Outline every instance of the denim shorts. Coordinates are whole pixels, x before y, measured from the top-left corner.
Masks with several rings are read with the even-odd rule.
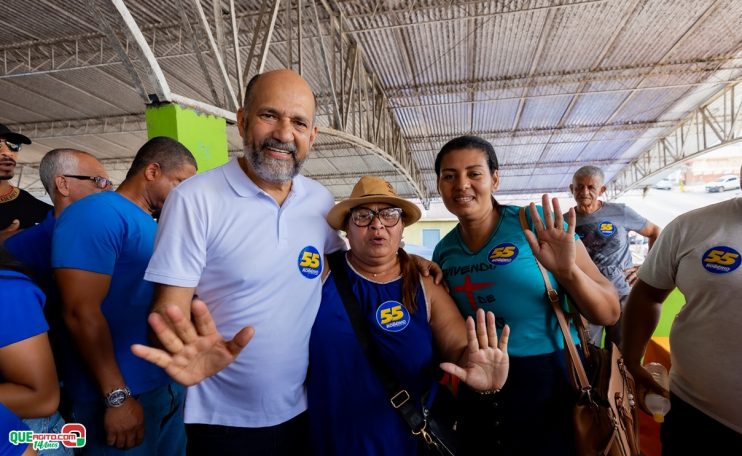
[[[49,417],[26,419],[22,421],[33,431],[36,433],[61,433],[62,426],[66,423],[59,412],[56,412]],[[45,449],[39,453],[48,456],[72,456],[73,452],[72,449],[60,444],[58,448],[54,449]]]

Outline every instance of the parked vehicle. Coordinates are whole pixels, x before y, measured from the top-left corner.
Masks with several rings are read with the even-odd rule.
[[[708,192],[722,192],[728,190],[735,190],[740,188],[739,176],[733,175],[729,175],[727,176],[723,176],[713,181],[706,184],[705,189]]]
[[[658,181],[653,185],[654,188],[664,190],[671,190],[673,186],[672,182],[668,179],[662,179]]]

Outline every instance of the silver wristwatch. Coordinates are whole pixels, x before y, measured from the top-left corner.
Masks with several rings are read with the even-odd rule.
[[[125,387],[115,389],[106,395],[105,399],[105,403],[106,407],[110,408],[114,408],[122,406],[123,404],[132,394],[130,390],[127,386],[123,386]]]

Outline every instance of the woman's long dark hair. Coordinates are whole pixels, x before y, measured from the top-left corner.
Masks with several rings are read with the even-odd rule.
[[[420,274],[415,263],[403,248],[398,248],[398,256],[400,264],[400,271],[402,275],[402,303],[411,314],[414,314],[417,308],[416,296],[420,285],[421,285]]]

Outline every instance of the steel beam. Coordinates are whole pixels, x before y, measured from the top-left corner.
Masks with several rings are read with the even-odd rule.
[[[117,116],[42,122],[12,124],[13,129],[19,131],[35,140],[65,138],[80,136],[95,136],[104,134],[125,133],[138,133],[147,131],[144,113]]]
[[[108,15],[103,13],[99,8],[95,0],[89,0],[88,5],[108,39],[109,44],[114,51],[129,75],[133,86],[145,103],[149,102],[148,92],[132,61],[129,57],[126,51],[108,18]]]
[[[710,75],[718,70],[720,64],[726,62],[725,69],[742,69],[740,58],[727,55],[719,55],[691,61],[672,61],[654,65],[643,64],[621,67],[590,70],[588,68],[551,73],[535,74],[530,77],[515,75],[505,75],[497,78],[392,87],[386,88],[385,93],[390,99],[402,99],[410,97],[468,93],[475,91],[481,92],[540,87],[552,87],[585,83],[629,80],[648,76],[679,75]],[[121,65],[124,61],[108,43],[106,35],[85,35],[77,37],[7,46],[0,48],[0,80],[32,75],[47,74],[93,68],[103,68]],[[157,60],[165,60],[193,56],[194,52],[185,37],[190,36],[186,25],[180,23],[176,26],[165,26],[154,29],[141,28]],[[129,59],[136,59],[135,50],[128,38],[123,43]],[[272,44],[291,44],[287,41],[273,40]],[[315,40],[317,36],[302,36],[303,40]],[[646,86],[634,90],[651,90],[656,87]],[[250,47],[236,45],[237,50],[246,50]],[[234,47],[236,42],[233,34],[231,40]],[[241,27],[235,18],[235,28]]]
[[[215,85],[208,67],[205,61],[200,48],[200,43],[205,42],[202,30],[197,24],[191,24],[186,10],[182,0],[177,0],[178,2],[181,21],[186,32],[186,36],[189,36],[193,52],[196,58],[210,92],[215,105],[220,105],[220,100]]]
[[[601,3],[605,0],[554,0],[547,2],[524,2],[480,0],[469,1],[465,0],[435,0],[423,2],[411,1],[406,3],[401,1],[390,2],[376,1],[374,8],[366,13],[347,14],[345,19],[367,23],[362,29],[351,33],[361,33],[430,24],[458,21],[465,19],[478,19],[507,14],[513,14],[546,10],[560,9],[570,7],[582,7],[596,3]],[[426,13],[432,17],[441,17],[438,19],[418,21],[418,13]],[[407,22],[394,24],[394,19],[401,16],[408,18]],[[452,8],[455,4],[456,9],[452,14]],[[367,5],[373,2],[362,2]]]
[[[697,157],[708,152],[740,142],[742,138],[742,126],[739,119],[742,114],[742,83],[738,83],[726,89],[712,101],[694,111],[671,133],[661,138],[650,148],[641,154],[619,173],[608,185],[608,194],[610,198],[616,198],[633,188],[646,186],[657,176],[667,169]]]
[[[236,123],[236,111],[226,110],[216,106],[176,94],[172,94],[172,101],[179,104],[193,109],[197,111],[223,118],[232,124]]]
[[[135,20],[122,0],[110,0],[122,19],[125,29],[131,37],[141,58],[141,64],[144,65],[149,81],[153,86],[156,94],[161,101],[170,101],[170,89],[168,84],[156,58]]]
[[[540,34],[536,50],[531,60],[531,67],[527,77],[528,79],[532,78],[535,74],[541,60],[541,56],[544,48],[549,38],[554,21],[554,10],[549,10]],[[511,131],[515,131],[520,123],[521,117],[530,88],[528,85],[523,90],[516,113],[513,120]]]
[[[324,73],[329,80],[327,86],[336,88],[329,95],[326,91],[318,94],[320,99],[330,103],[330,115],[335,119],[334,128],[321,128],[321,134],[337,138],[354,146],[363,148],[375,154],[390,164],[407,180],[424,206],[429,207],[430,197],[422,175],[408,147],[396,118],[393,114],[388,100],[375,74],[370,71],[366,65],[362,47],[353,37],[343,32],[347,28],[326,0],[315,0],[320,2],[324,10],[323,22],[330,34],[328,40],[331,44],[328,49],[321,44],[321,51],[325,53],[333,53],[331,60],[329,54],[323,59],[325,64]],[[337,91],[342,91],[344,99],[354,100],[345,106],[337,100]],[[348,63],[332,66],[332,61]],[[346,114],[341,111],[347,106],[351,111]],[[319,12],[314,10],[316,20],[320,19]]]
[[[144,122],[144,115],[138,113],[129,115],[75,119],[47,122],[24,123],[14,124],[12,128],[20,130],[35,138],[47,131],[55,130],[61,134],[60,128],[65,131],[64,135],[88,128],[96,128],[104,126],[112,132],[127,132],[139,122]],[[644,122],[616,123],[607,126],[594,125],[574,126],[566,126],[558,129],[558,133],[569,134],[589,133],[601,127],[604,132],[617,131],[635,131],[640,132],[652,129],[667,129],[675,126],[678,122],[668,121]],[[519,130],[513,133],[509,130],[495,131],[473,131],[472,134],[483,137],[496,143],[500,139],[510,139],[514,138],[531,139],[536,141],[519,142],[516,146],[538,144],[550,136],[552,129],[548,128],[528,129]],[[177,94],[171,94],[172,101],[198,111],[224,118],[231,123],[237,122],[235,113],[212,105]],[[450,139],[450,134],[438,134],[431,136],[411,136],[406,139],[409,144],[427,144],[431,142],[438,142]],[[334,148],[344,148],[346,143],[343,135],[329,134],[338,139],[336,143],[330,144],[315,145],[315,149],[324,150],[330,150]],[[320,131],[332,133],[332,129],[325,127],[320,127]],[[612,141],[614,139],[596,139],[592,142]],[[381,140],[382,125],[378,124],[380,133],[377,139]],[[507,145],[496,144],[497,147],[507,147]],[[638,135],[629,140],[640,139]],[[575,142],[584,143],[584,140],[575,140]],[[626,137],[621,137],[620,141],[625,141]],[[118,125],[121,131],[115,131]],[[734,119],[739,124],[740,118]],[[107,130],[100,133],[110,132]],[[368,132],[363,131],[365,136]],[[372,131],[371,136],[376,134]]]
[[[252,38],[247,59],[242,74],[243,79],[241,84],[244,89],[251,78],[256,74],[260,74],[264,69],[265,63],[270,45],[273,39],[273,34],[281,0],[275,0],[269,14],[269,5],[272,0],[262,0],[259,14],[257,14],[256,23],[250,26],[252,33]],[[260,44],[260,51],[255,52],[259,42]]]
[[[244,97],[243,70],[241,63],[241,55],[239,45],[238,30],[238,26],[235,7],[234,0],[229,0],[229,16],[232,33],[232,49],[235,66],[237,73],[238,96],[241,104]]]
[[[196,10],[201,26],[206,33],[207,42],[211,51],[211,55],[218,67],[218,73],[221,78],[222,83],[225,88],[227,102],[226,104],[228,109],[236,110],[240,106],[231,83],[223,58],[222,49],[217,44],[212,33],[200,0],[192,0],[192,3]],[[221,14],[217,22],[222,20]],[[223,35],[220,34],[220,39],[223,39]]]
[[[430,199],[427,189],[423,183],[421,174],[409,153],[403,155],[400,153],[403,149],[403,144],[400,136],[393,138],[386,138],[393,141],[389,148],[383,149],[378,145],[365,140],[359,137],[337,130],[319,127],[320,133],[324,135],[333,136],[340,139],[349,144],[370,151],[384,160],[388,163],[400,174],[406,178],[406,179],[415,190],[417,196],[421,201],[425,208],[429,207]],[[390,130],[393,127],[389,125]]]

